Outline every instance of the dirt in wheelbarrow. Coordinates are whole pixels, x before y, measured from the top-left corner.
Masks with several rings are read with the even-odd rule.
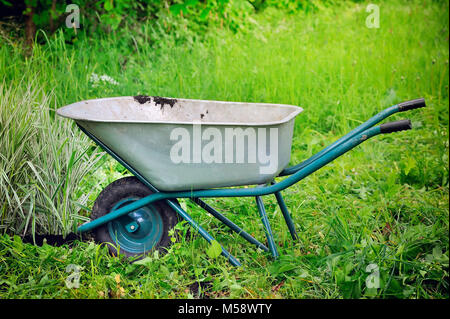
[[[159,105],[161,109],[166,105],[170,105],[171,109],[174,106],[177,101],[176,99],[164,98],[165,97],[154,96],[136,95],[138,96],[134,96],[134,100],[141,104],[144,104],[151,101],[153,98],[153,100],[157,107]]]

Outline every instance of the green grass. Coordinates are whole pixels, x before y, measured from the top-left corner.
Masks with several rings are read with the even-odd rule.
[[[89,98],[140,94],[222,100],[284,103],[302,106],[305,110],[296,120],[291,160],[292,165],[310,156],[384,108],[404,100],[425,97],[428,108],[394,115],[392,119],[412,118],[414,130],[374,138],[283,192],[300,236],[299,242],[292,242],[273,195],[264,199],[281,257],[274,261],[186,201],[187,210],[232,253],[244,264],[243,268],[232,268],[222,256],[212,260],[207,254],[208,244],[199,236],[175,243],[167,255],[150,257],[136,265],[121,258],[109,256],[105,247],[83,242],[71,247],[36,247],[6,236],[0,237],[0,298],[96,298],[100,297],[151,298],[171,298],[194,297],[187,287],[195,282],[212,282],[210,297],[247,298],[356,298],[362,297],[401,298],[448,298],[449,199],[448,195],[449,117],[448,83],[448,2],[380,2],[380,29],[368,29],[365,25],[367,3],[341,3],[320,8],[316,13],[287,14],[270,8],[253,18],[252,26],[237,34],[215,28],[201,41],[190,44],[168,36],[156,49],[148,44],[151,31],[144,26],[128,37],[120,34],[82,40],[73,47],[66,44],[57,36],[25,58],[19,45],[0,45],[0,73],[3,83],[0,100],[2,109],[28,103],[12,102],[23,98],[38,105],[59,106]],[[73,230],[88,212],[72,207],[65,216],[70,219],[63,228],[56,221],[64,204],[45,205],[45,198],[53,194],[50,185],[66,179],[65,171],[57,168],[70,166],[71,152],[63,138],[74,136],[81,151],[89,145],[75,127],[47,119],[58,138],[44,143],[51,133],[36,128],[29,138],[31,145],[49,146],[66,150],[67,156],[53,156],[50,165],[38,157],[32,163],[40,167],[41,184],[32,176],[33,194],[43,197],[41,211],[33,211],[17,184],[29,186],[26,179],[34,173],[25,170],[19,182],[7,183],[0,179],[2,207],[2,225],[8,233],[18,233],[19,226],[3,222],[9,220],[24,224],[28,212],[33,212],[43,229],[54,233]],[[63,184],[70,188],[60,193],[61,203],[70,192],[72,202],[79,202],[84,194],[90,194],[86,206],[90,207],[101,189],[124,173],[122,167],[105,157],[101,167]],[[206,201],[261,240],[265,237],[253,199],[219,199]],[[82,266],[79,289],[68,289],[65,284],[68,264]],[[365,282],[369,274],[365,268],[375,263],[380,270],[381,289],[369,290]],[[92,73],[110,75],[119,85],[101,83],[95,87],[89,80]],[[4,200],[5,193],[12,197],[14,189],[25,203],[16,205],[14,199]],[[17,162],[25,164],[31,154],[20,150],[16,153],[25,157]],[[21,120],[35,111],[26,109],[14,119]],[[11,149],[1,135],[2,155]],[[26,87],[37,89],[37,95],[23,93]],[[87,158],[73,164],[74,168],[90,162]]]

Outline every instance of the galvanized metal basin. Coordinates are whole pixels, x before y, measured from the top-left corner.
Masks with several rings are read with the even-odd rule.
[[[87,131],[105,144],[161,191],[190,190],[268,183],[289,164],[294,121],[295,117],[304,109],[296,106],[277,104],[230,102],[184,99],[174,99],[155,97],[137,96],[139,97],[121,97],[87,100],[71,104],[58,109],[57,114],[74,120]]]

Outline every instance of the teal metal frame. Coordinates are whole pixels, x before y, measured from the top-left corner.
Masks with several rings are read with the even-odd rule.
[[[196,230],[209,242],[216,240],[204,229],[184,210],[171,199],[184,198],[189,198],[196,204],[229,227],[233,231],[238,233],[241,237],[265,251],[270,251],[274,259],[279,256],[262,198],[262,196],[274,194],[293,240],[298,239],[294,223],[282,196],[281,191],[298,182],[327,164],[370,138],[383,133],[389,133],[407,129],[411,129],[411,122],[407,120],[383,124],[379,126],[375,125],[393,114],[425,106],[423,98],[398,104],[384,110],[344,136],[300,164],[284,169],[278,177],[289,176],[277,183],[273,181],[269,184],[252,188],[228,188],[191,191],[161,192],[157,189],[137,171],[127,163],[108,147],[93,135],[80,126],[78,127],[97,144],[127,169],[143,183],[154,193],[117,209],[99,218],[83,224],[78,228],[79,232],[89,231],[142,207],[157,201],[163,200]],[[268,247],[267,247],[212,207],[199,198],[211,198],[212,197],[255,197],[257,206],[267,239]],[[240,262],[222,246],[222,255],[228,259],[233,266],[240,266]]]

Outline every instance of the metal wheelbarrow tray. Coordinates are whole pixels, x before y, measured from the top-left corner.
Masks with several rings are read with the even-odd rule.
[[[157,188],[164,191],[191,190],[242,185],[262,184],[271,181],[289,163],[294,119],[303,109],[294,106],[271,104],[241,103],[179,99],[147,99],[143,97],[120,97],[91,100],[80,102],[66,106],[58,110],[58,114],[74,119],[84,129],[94,135],[131,166],[138,171]],[[271,153],[270,145],[277,147],[276,157],[266,164],[258,161],[257,146],[257,139],[262,140],[257,131],[270,133],[270,129],[277,132],[276,140],[271,143],[268,137],[264,146],[266,153]],[[177,140],[186,141],[184,158],[172,153],[177,151]],[[212,158],[207,154],[201,158],[202,153],[208,153],[208,144],[215,146],[216,158]]]
[[[261,196],[274,194],[293,240],[298,238],[292,219],[282,197],[281,192],[371,137],[379,134],[411,129],[411,121],[403,120],[374,126],[394,113],[425,107],[425,102],[423,98],[405,102],[387,108],[332,144],[298,165],[286,167],[289,163],[295,117],[304,109],[296,106],[277,104],[228,102],[140,96],[87,100],[68,105],[59,109],[57,114],[75,120],[80,129],[134,175],[111,183],[99,195],[92,210],[91,220],[78,228],[78,232],[93,231],[97,241],[111,243],[109,251],[130,256],[141,256],[157,249],[163,251],[170,243],[168,232],[181,217],[197,230],[209,243],[215,239],[204,229],[179,205],[177,198],[188,198],[229,227],[249,242],[277,257],[278,253]],[[267,238],[268,248],[205,202],[200,199],[210,197],[254,197]],[[235,266],[240,265],[239,261],[222,247],[222,254]],[[237,188],[223,188],[243,185],[257,185],[257,187]],[[275,177],[288,176],[276,184]]]

